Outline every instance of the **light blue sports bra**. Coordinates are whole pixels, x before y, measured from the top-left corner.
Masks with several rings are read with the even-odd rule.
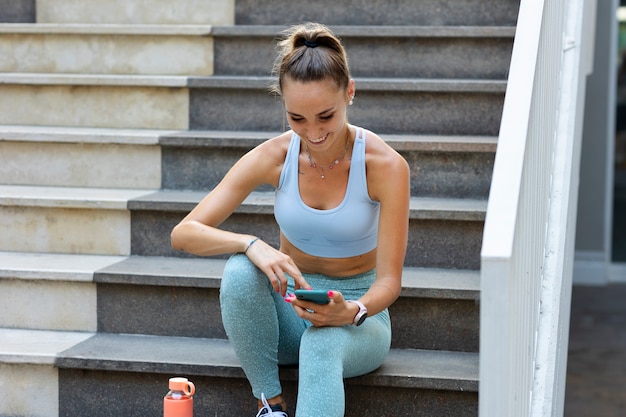
[[[321,210],[309,207],[301,199],[298,181],[298,164],[300,149],[300,137],[293,133],[276,191],[274,212],[275,218],[284,236],[298,249],[313,256],[332,258],[352,257],[364,254],[376,248],[377,240],[380,203],[372,200],[368,195],[365,161],[365,136],[363,129],[358,128],[353,148],[348,182],[344,200],[337,207],[327,210]]]

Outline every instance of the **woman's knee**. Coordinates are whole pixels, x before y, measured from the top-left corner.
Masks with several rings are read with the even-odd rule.
[[[259,269],[244,255],[238,254],[231,257],[226,263],[222,277],[220,292],[220,297],[234,298],[247,297],[257,293],[262,289],[264,285],[267,286],[267,280]]]
[[[338,327],[320,327],[322,328],[309,327],[304,333],[302,337],[300,351],[301,358],[307,358],[304,360],[312,360],[317,362],[324,361],[331,361],[339,358],[338,349],[347,342],[345,335],[345,329]]]

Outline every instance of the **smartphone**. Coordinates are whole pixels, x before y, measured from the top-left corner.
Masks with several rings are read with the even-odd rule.
[[[312,290],[298,289],[300,290],[295,290],[295,294],[297,299],[309,301],[313,302],[317,304],[328,304],[330,300],[328,294],[328,290]]]

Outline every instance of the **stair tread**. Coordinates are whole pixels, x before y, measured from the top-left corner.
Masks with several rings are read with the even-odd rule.
[[[463,92],[504,93],[507,85],[506,80],[470,79],[441,79],[419,78],[397,78],[375,77],[353,77],[360,91],[411,91],[434,92]],[[188,81],[189,87],[204,88],[233,88],[266,89],[275,79],[270,76],[216,75],[210,76],[190,76]]]
[[[390,134],[381,133],[380,137],[397,151],[436,151],[459,152],[495,152],[497,145],[497,136],[446,135]],[[282,132],[240,131],[196,130],[165,133],[160,137],[159,143],[163,146],[191,147],[212,146],[240,146],[244,147],[255,146],[263,141],[280,134]]]
[[[86,340],[94,335],[94,333],[84,332],[59,331],[45,330],[35,330],[0,328],[0,363],[53,365],[56,357],[61,352],[77,344]]]
[[[11,24],[1,23],[0,28],[0,33],[13,34],[48,34],[107,35],[173,35],[228,36],[275,36],[284,30],[286,26],[276,25],[243,25],[221,26],[186,24],[124,24],[102,23],[95,24],[73,23],[21,23]],[[331,25],[330,27],[337,36],[344,37],[476,37],[484,38],[493,37],[513,37],[515,33],[515,26],[460,26],[456,25],[442,26],[412,25],[401,26],[381,25]]]
[[[113,86],[136,87],[159,87],[180,88],[188,86],[188,81],[190,77],[186,75],[130,75],[108,74],[90,74],[68,73],[0,73],[0,84],[35,85],[61,85],[84,86]]]
[[[23,252],[10,252],[0,251],[0,278],[23,279],[35,280],[39,279],[84,282],[92,282],[96,271],[123,261],[128,258],[126,256],[104,255],[66,254]]]
[[[484,220],[487,206],[487,200],[450,198],[418,197],[412,196],[410,202],[410,219],[438,219],[480,221]],[[166,190],[162,190],[136,198],[129,202],[129,210],[169,210],[189,211],[206,195],[206,191]],[[257,191],[252,193],[239,207],[238,212],[245,213],[262,213],[269,214],[273,213],[274,192],[270,191],[264,192]]]
[[[176,257],[124,256],[12,252],[0,251],[0,278],[36,280],[55,280],[117,284],[190,287],[201,288],[220,288],[221,277],[226,260],[214,258],[180,258]],[[461,299],[478,300],[480,291],[480,272],[475,270],[466,270],[404,267],[402,297],[411,297]]]
[[[68,74],[46,73],[0,73],[0,84],[35,85],[110,86],[183,88],[181,87],[202,88],[256,89],[266,91],[269,85],[275,80],[272,76],[233,76],[223,75],[201,76],[175,75],[134,75],[104,74],[82,74],[72,73]],[[354,77],[359,89],[363,91],[396,91],[441,92],[490,93],[504,93],[506,88],[507,80],[465,79],[392,78],[369,77],[365,78]]]
[[[160,285],[172,285],[214,288],[219,288],[223,269],[226,259],[198,258],[151,257],[134,256],[98,271],[95,275],[95,281],[101,283]],[[403,296],[426,297],[436,297],[462,299],[479,299],[479,271],[467,270],[453,270],[405,267],[403,271]]]
[[[175,35],[189,36],[191,35],[202,36],[207,36],[212,34],[212,25],[174,24],[94,24],[72,23],[21,23],[19,24],[0,24],[0,34],[65,34],[88,35]]]
[[[55,365],[60,368],[88,369],[93,370],[135,372],[147,372],[243,378],[244,376],[229,341],[225,339],[214,339],[99,333],[59,354]],[[347,380],[369,385],[387,385],[397,387],[451,390],[478,391],[478,353],[402,349],[392,349],[387,359],[381,368],[368,375]],[[282,376],[287,379],[295,379],[295,368],[282,368]]]
[[[130,189],[103,188],[69,187],[32,186],[26,185],[0,185],[0,206],[75,208],[96,209],[111,209],[115,210],[126,209],[129,200],[141,197],[154,192],[154,190]]]
[[[33,186],[25,185],[0,185],[0,206],[43,207],[101,209],[116,209],[176,211],[189,211],[206,195],[206,191],[121,189],[101,188]],[[440,219],[480,221],[484,220],[487,204],[487,200],[452,198],[420,197],[412,196],[410,202],[410,217],[414,219],[436,218]],[[268,214],[273,212],[274,191],[263,192],[255,191],[239,207],[238,212]]]
[[[220,146],[240,147],[245,148],[256,146],[263,141],[280,134],[280,132],[201,130],[188,130],[184,131],[149,129],[139,129],[42,126],[16,125],[0,125],[0,141],[51,142],[74,143],[109,144],[153,145],[185,147]],[[381,138],[398,151],[430,151],[453,152],[495,152],[497,145],[497,136],[441,135],[385,134],[380,134]]]
[[[114,144],[153,145],[159,144],[159,137],[167,135],[174,134],[178,131],[151,129],[138,129],[87,127],[59,126],[8,125],[0,125],[0,141],[54,142],[71,143]]]
[[[337,36],[344,37],[428,37],[478,37],[482,38],[495,37],[513,37],[515,33],[515,26],[464,26],[452,25],[444,26],[410,25],[397,26],[389,25],[330,25],[329,27]],[[286,26],[276,25],[236,25],[232,26],[215,26],[212,31],[212,35],[216,37],[223,36],[276,36],[284,30]]]

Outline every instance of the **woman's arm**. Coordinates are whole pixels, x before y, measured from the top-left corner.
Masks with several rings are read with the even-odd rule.
[[[379,138],[375,136],[376,140],[368,141],[374,145],[371,160],[368,164],[368,186],[372,198],[380,202],[380,210],[376,264],[376,280],[367,292],[360,300],[368,309],[368,315],[374,315],[388,307],[399,297],[402,285],[402,277],[408,237],[409,208],[410,200],[410,174],[408,164],[404,158],[392,149]],[[354,306],[355,314],[358,309]]]
[[[297,287],[308,287],[299,270],[290,257],[259,239],[251,245],[256,236],[249,234],[235,233],[218,228],[239,206],[252,191],[262,184],[269,184],[277,186],[290,135],[283,135],[263,143],[246,154],[233,166],[222,180],[171,232],[171,243],[173,248],[202,256],[218,255],[245,251],[250,260],[264,272],[276,290],[285,293],[287,285],[286,273],[294,278]]]
[[[261,174],[268,170],[259,165],[263,151],[267,146],[260,145],[246,154],[233,166],[222,180],[171,232],[171,242],[174,249],[181,250],[201,256],[207,256],[238,252],[242,252],[253,236],[235,233],[217,229],[237,208],[252,191],[271,176]],[[255,174],[255,167],[260,171]]]

